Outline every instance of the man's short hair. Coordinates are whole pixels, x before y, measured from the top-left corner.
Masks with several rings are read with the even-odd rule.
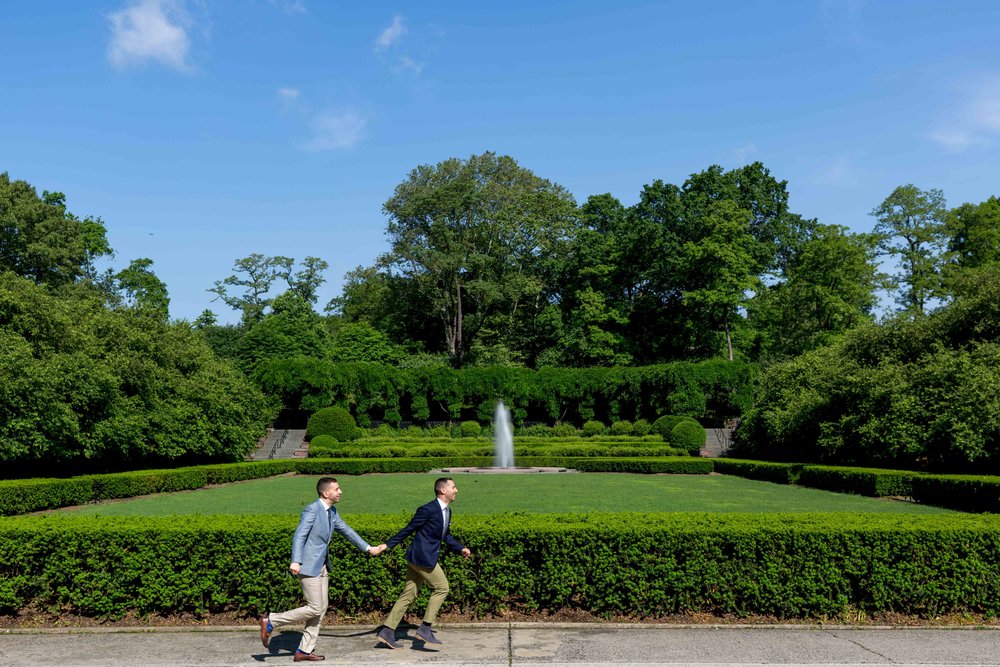
[[[435,491],[435,495],[440,495],[446,486],[448,481],[453,481],[453,478],[449,477],[441,477],[436,480],[434,487]]]
[[[317,481],[316,487],[318,496],[320,495],[329,488],[332,484],[337,483],[336,478],[330,477],[324,477]]]

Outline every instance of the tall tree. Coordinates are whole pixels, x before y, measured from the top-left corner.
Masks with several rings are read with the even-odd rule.
[[[882,237],[880,246],[883,252],[897,259],[900,269],[893,277],[893,284],[898,290],[896,301],[908,315],[924,315],[928,302],[940,289],[941,253],[945,242],[944,223],[946,212],[944,195],[940,190],[932,189],[923,191],[911,184],[898,187],[877,207],[871,213],[877,220],[874,231]]]
[[[945,221],[945,232],[947,239],[947,248],[945,254],[945,278],[949,285],[949,292],[958,272],[971,269],[976,269],[1000,262],[1000,198],[994,196],[979,204],[966,203],[948,212]]]
[[[258,253],[254,253],[247,257],[234,261],[234,274],[215,283],[208,291],[216,294],[225,304],[242,313],[242,325],[251,326],[263,320],[266,309],[272,301],[267,296],[273,285],[280,278],[288,280],[294,263],[293,259],[282,256],[267,257]],[[230,288],[243,288],[241,293],[232,293]]]
[[[411,280],[441,322],[444,344],[456,365],[461,365],[474,338],[489,320],[495,328],[510,328],[543,289],[539,265],[569,227],[576,209],[572,197],[565,189],[533,174],[510,158],[489,152],[463,160],[455,158],[415,168],[384,205],[391,250],[383,259],[383,265]]]
[[[147,258],[139,258],[131,262],[128,267],[116,274],[115,278],[125,306],[139,313],[165,321],[169,318],[169,299],[167,287],[155,274],[151,269],[153,261]]]
[[[303,268],[293,275],[289,274],[287,279],[290,289],[302,299],[308,303],[315,304],[318,298],[317,290],[327,280],[322,274],[330,267],[327,262],[317,257],[307,256],[303,262]]]
[[[810,235],[788,258],[780,281],[765,288],[748,307],[750,320],[756,329],[760,344],[759,354],[772,357],[794,356],[832,341],[837,336],[863,323],[873,321],[872,312],[877,303],[876,290],[880,288],[884,280],[876,265],[878,236],[871,234],[853,234],[841,226],[816,224]]]
[[[683,248],[683,256],[695,286],[685,291],[683,296],[689,302],[704,309],[711,321],[721,327],[724,334],[728,360],[733,361],[732,326],[739,309],[761,286],[753,258],[754,244],[752,236],[748,233],[752,218],[751,214],[730,200],[711,203],[702,221],[707,231],[701,239],[686,243]]]
[[[79,279],[96,276],[95,259],[114,254],[107,241],[105,225],[98,217],[81,219],[66,210],[65,194],[44,191],[40,198],[32,186],[23,180],[11,181],[7,173],[0,174],[0,270],[8,270],[41,284],[56,286],[71,283]]]

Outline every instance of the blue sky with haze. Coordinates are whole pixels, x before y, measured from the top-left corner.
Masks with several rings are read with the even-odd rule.
[[[493,150],[568,188],[579,201],[608,191],[628,205],[635,202],[643,185],[658,179],[676,183],[714,163],[730,168],[758,159],[789,186],[793,211],[863,232],[873,228],[870,212],[900,183],[944,190],[950,207],[1000,193],[1000,3],[991,1],[613,2],[343,2],[312,0],[121,0],[112,1],[10,0],[0,23],[0,169],[41,189],[65,192],[71,212],[104,218],[119,267],[146,256],[170,290],[172,317],[193,318],[210,307],[228,322],[238,318],[205,290],[231,273],[233,260],[251,254],[323,257],[331,265],[318,307],[339,293],[343,273],[387,250],[381,205],[414,166]]]

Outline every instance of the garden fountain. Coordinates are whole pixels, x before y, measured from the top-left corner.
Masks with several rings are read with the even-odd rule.
[[[514,466],[513,430],[510,412],[502,402],[498,400],[495,410],[493,427],[494,439],[494,467],[451,467],[431,472],[450,473],[542,473],[575,472],[574,470],[560,467],[518,467]]]

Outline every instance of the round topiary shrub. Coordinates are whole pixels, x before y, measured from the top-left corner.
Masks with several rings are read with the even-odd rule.
[[[636,436],[645,436],[651,432],[651,424],[647,420],[643,419],[638,419],[633,425],[632,434]]]
[[[331,435],[341,442],[350,442],[361,436],[354,419],[348,410],[336,406],[332,406],[317,411],[310,417],[307,427],[307,438],[311,439],[321,435]]]
[[[613,422],[610,429],[611,435],[633,435],[633,424],[627,420]]]
[[[602,422],[595,420],[587,420],[583,426],[583,432],[585,437],[591,437],[604,434],[605,426]]]
[[[704,446],[707,436],[706,430],[700,424],[693,420],[683,420],[676,425],[671,432],[671,445],[679,449],[684,450],[692,454],[697,452]]]
[[[665,442],[671,442],[671,434],[674,427],[682,421],[691,421],[697,423],[693,418],[687,416],[665,415],[657,419],[652,425],[650,429],[650,433],[658,434],[662,436]]]
[[[336,437],[324,434],[322,435],[318,435],[311,439],[310,444],[310,448],[326,448],[330,449],[337,448],[340,444]]]
[[[479,423],[474,421],[463,421],[460,425],[460,437],[465,438],[471,438],[480,437],[482,429]]]

